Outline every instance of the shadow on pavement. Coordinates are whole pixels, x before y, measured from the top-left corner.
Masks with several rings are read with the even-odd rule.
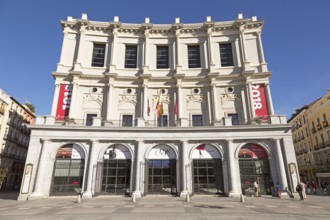
[[[8,192],[10,193],[4,192],[0,192],[0,200],[17,200],[19,193],[17,192]]]

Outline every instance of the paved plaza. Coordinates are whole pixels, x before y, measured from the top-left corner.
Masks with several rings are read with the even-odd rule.
[[[68,220],[103,220],[107,219],[112,220],[205,220],[235,219],[240,220],[249,219],[253,220],[270,219],[297,219],[301,220],[310,219],[330,219],[330,196],[311,195],[304,201],[299,201],[297,194],[293,199],[288,198],[280,199],[267,196],[259,198],[249,197],[245,197],[244,202],[233,198],[209,196],[197,196],[191,197],[189,202],[183,201],[178,197],[160,196],[147,196],[132,202],[132,199],[127,197],[96,197],[92,199],[84,199],[78,204],[75,197],[61,197],[30,201],[14,201],[15,195],[11,194],[0,194],[0,220],[40,220],[45,219]]]

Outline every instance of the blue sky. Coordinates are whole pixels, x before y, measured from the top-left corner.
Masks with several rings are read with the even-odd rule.
[[[81,13],[87,13],[90,20],[99,21],[113,21],[113,16],[119,16],[121,22],[128,23],[143,23],[145,17],[150,17],[151,23],[173,24],[176,17],[180,17],[182,23],[191,23],[204,22],[207,15],[211,16],[214,21],[236,20],[238,13],[242,13],[246,19],[256,16],[265,22],[262,38],[265,57],[269,69],[273,74],[270,82],[275,114],[284,114],[289,118],[296,109],[324,95],[329,87],[330,77],[329,65],[330,61],[330,28],[329,24],[330,16],[330,0],[317,0],[313,1],[291,0],[170,0],[163,1],[151,0],[131,0],[123,1],[101,0],[54,0],[0,0],[0,88],[10,95],[22,102],[25,98],[35,105],[37,115],[50,115],[54,89],[54,80],[51,73],[55,71],[60,55],[63,37],[60,22],[70,16],[81,19]]]

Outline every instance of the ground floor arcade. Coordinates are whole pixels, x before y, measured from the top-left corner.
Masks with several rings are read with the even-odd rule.
[[[290,143],[285,138],[267,139],[236,140],[234,139],[198,141],[189,139],[164,141],[146,140],[129,141],[125,140],[108,141],[93,139],[86,141],[55,139],[34,139],[31,143],[35,142],[37,146],[28,154],[19,200],[44,198],[51,196],[59,196],[74,195],[79,191],[83,191],[83,196],[89,198],[100,195],[118,195],[139,197],[154,194],[171,194],[185,198],[187,194],[191,196],[208,194],[228,196],[239,196],[251,192],[255,179],[259,182],[261,194],[271,194],[274,183],[279,182],[283,189],[291,186],[293,180],[287,164],[291,162],[295,163],[295,159],[288,157],[286,144]]]

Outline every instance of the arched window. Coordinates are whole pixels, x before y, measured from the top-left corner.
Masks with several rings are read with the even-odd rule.
[[[56,155],[54,170],[53,179],[51,190],[51,195],[75,195],[77,190],[82,188],[83,174],[84,173],[85,155],[81,147],[75,144],[70,144],[60,148]]]

